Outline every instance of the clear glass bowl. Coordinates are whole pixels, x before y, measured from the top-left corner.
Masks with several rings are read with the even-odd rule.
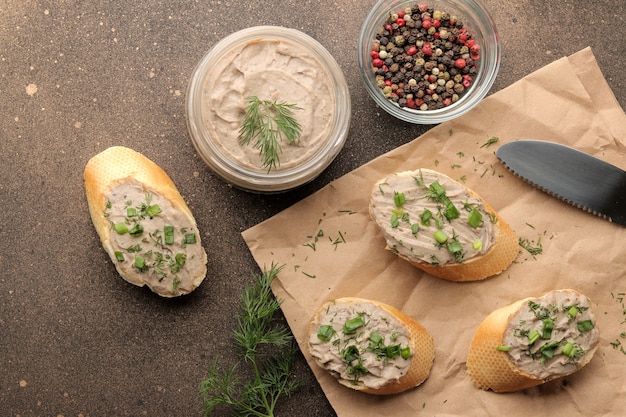
[[[501,48],[497,31],[494,23],[485,7],[477,0],[379,0],[367,16],[362,26],[358,41],[358,61],[359,69],[367,91],[377,104],[390,114],[399,119],[416,124],[435,124],[447,121],[466,113],[475,106],[487,95],[495,80],[500,66],[501,54]],[[472,85],[460,96],[459,100],[441,109],[425,110],[414,109],[403,107],[385,97],[384,93],[377,85],[376,76],[373,70],[370,52],[377,33],[391,14],[418,4],[430,5],[435,9],[456,16],[464,25],[480,47],[480,56],[477,72],[474,77]]]
[[[351,102],[348,88],[344,75],[336,61],[322,45],[311,37],[295,29],[273,26],[258,26],[245,29],[229,35],[213,46],[197,65],[187,90],[186,105],[187,125],[194,146],[207,165],[225,181],[239,188],[249,191],[266,193],[283,192],[300,186],[314,179],[332,162],[343,147],[348,133],[351,114]],[[266,71],[262,68],[247,80],[243,77],[215,81],[215,77],[222,77],[222,71],[232,65],[226,61],[244,45],[277,42],[294,45],[299,52],[304,54],[309,62],[318,62],[319,67],[314,70],[298,68],[308,74],[322,71],[329,83],[327,98],[330,102],[328,113],[323,122],[327,126],[325,132],[317,136],[314,152],[291,165],[284,164],[277,169],[250,165],[249,161],[244,163],[220,144],[224,134],[214,129],[213,119],[215,112],[223,111],[209,95],[226,84],[232,89],[221,93],[229,96],[229,106],[234,108],[227,130],[228,136],[237,135],[245,114],[246,98],[250,92],[266,93],[262,80],[268,77],[283,77],[275,71],[276,60]],[[262,58],[267,55],[262,51],[243,62],[255,63],[269,61]],[[275,93],[281,95],[281,83],[274,78],[267,82]],[[310,102],[305,110],[310,113],[317,112],[315,102]],[[282,97],[275,101],[303,106]],[[283,50],[277,55],[278,64],[283,61]],[[309,100],[310,95],[300,93],[301,100]],[[303,125],[303,137],[306,130]],[[287,145],[282,143],[283,150]]]

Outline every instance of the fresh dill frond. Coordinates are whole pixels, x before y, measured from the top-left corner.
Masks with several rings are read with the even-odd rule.
[[[292,377],[295,356],[298,350],[289,328],[280,323],[276,323],[276,314],[279,310],[282,302],[273,296],[270,285],[283,267],[272,264],[270,270],[264,269],[263,274],[257,277],[254,285],[246,288],[241,295],[241,311],[237,319],[237,326],[233,333],[236,344],[237,352],[252,368],[251,372],[246,373],[244,369],[240,369],[241,363],[227,369],[221,368],[215,359],[208,368],[208,377],[200,383],[200,395],[203,400],[205,416],[209,416],[219,407],[228,407],[235,416],[248,416],[273,417],[276,404],[281,397],[292,393],[299,387],[299,382]]]
[[[246,98],[247,105],[243,122],[239,130],[239,140],[241,144],[247,145],[253,142],[253,146],[258,149],[262,159],[262,165],[269,170],[280,165],[280,154],[282,150],[281,142],[286,139],[290,145],[299,139],[302,132],[301,126],[293,114],[293,110],[302,110],[294,104],[282,103],[269,100],[262,100],[255,96]]]

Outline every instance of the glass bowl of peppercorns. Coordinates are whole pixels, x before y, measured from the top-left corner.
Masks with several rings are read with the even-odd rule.
[[[416,124],[435,124],[447,121],[466,113],[485,97],[494,83],[500,65],[501,49],[495,24],[484,6],[476,0],[379,0],[365,19],[358,40],[358,61],[361,74],[368,92],[375,102],[387,112],[399,119]]]

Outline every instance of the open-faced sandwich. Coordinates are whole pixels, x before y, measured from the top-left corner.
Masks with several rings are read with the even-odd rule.
[[[342,385],[365,393],[384,395],[399,393],[418,386],[428,378],[434,359],[434,348],[433,339],[419,323],[396,308],[377,301],[351,297],[346,297],[326,302],[317,311],[311,323],[309,341],[309,351],[317,364],[336,378]]]
[[[414,171],[398,172],[381,179],[375,185],[371,193],[369,209],[371,217],[379,227],[386,242],[386,248],[418,268],[436,277],[452,281],[471,281],[480,280],[500,273],[510,265],[519,253],[518,238],[509,225],[477,193],[445,175],[429,169],[419,169]]]
[[[102,244],[122,278],[138,287],[146,285],[154,292],[165,297],[173,297],[191,292],[202,282],[206,275],[207,256],[202,246],[195,219],[170,177],[156,164],[143,155],[129,148],[117,146],[109,148],[95,156],[87,164],[84,171],[85,188],[91,218]]]
[[[500,392],[510,392],[542,384],[548,381],[572,374],[588,364],[597,348],[599,341],[599,333],[589,299],[575,290],[565,289],[552,291],[538,298],[526,298],[496,310],[487,316],[477,329],[471,344],[467,361],[467,365],[470,377],[478,388]]]

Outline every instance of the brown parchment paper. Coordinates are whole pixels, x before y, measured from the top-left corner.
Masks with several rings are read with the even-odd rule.
[[[243,236],[260,268],[268,268],[273,263],[286,265],[273,285],[274,294],[283,300],[283,311],[304,354],[338,416],[403,416],[426,415],[449,416],[517,416],[540,415],[622,416],[626,408],[626,354],[619,350],[626,342],[620,334],[626,331],[625,315],[620,293],[626,292],[626,229],[548,196],[509,173],[494,156],[498,145],[520,138],[548,140],[570,145],[626,169],[626,118],[599,69],[590,48],[558,60],[489,97],[467,115],[435,127],[413,141],[375,159],[273,217],[245,231]],[[423,167],[435,169],[465,183],[488,201],[525,241],[534,247],[542,246],[542,253],[534,256],[522,248],[514,264],[500,275],[479,282],[452,283],[429,276],[386,251],[384,239],[368,216],[368,197],[375,180],[392,172]],[[557,288],[574,288],[591,297],[601,333],[600,346],[589,366],[569,377],[509,395],[475,389],[467,373],[465,359],[476,327],[492,310],[527,296],[538,296]],[[435,339],[436,357],[429,379],[416,389],[389,398],[358,393],[342,386],[313,363],[307,349],[308,326],[314,312],[323,301],[344,296],[355,296],[376,299],[398,307],[424,325]],[[493,136],[500,138],[496,144],[482,146]]]

